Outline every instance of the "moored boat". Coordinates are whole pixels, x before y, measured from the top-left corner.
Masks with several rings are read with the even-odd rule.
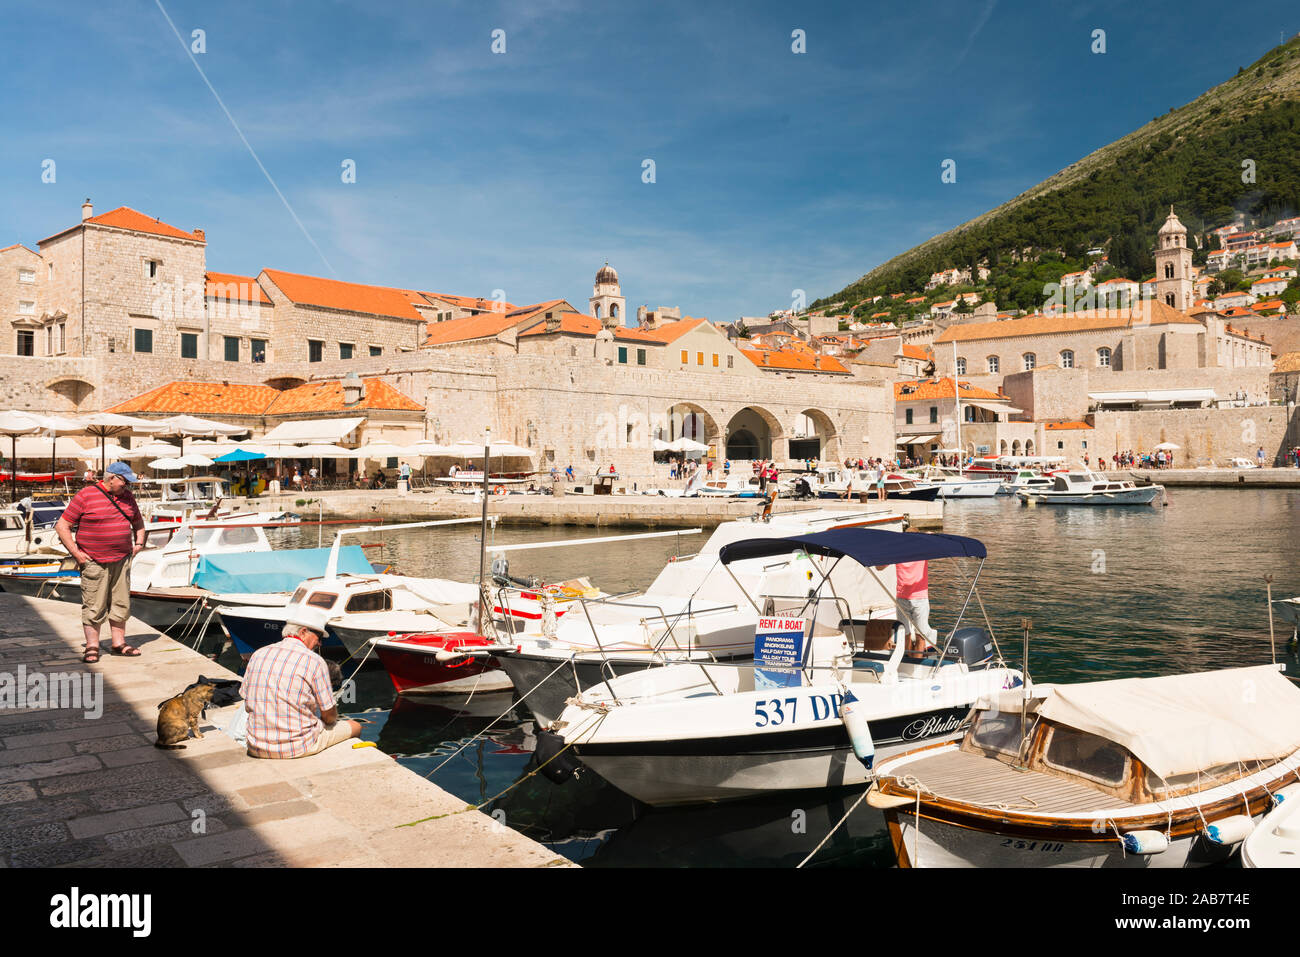
[[[979,704],[974,722],[961,742],[937,744],[882,761],[869,803],[885,811],[893,846],[901,866],[1126,867],[1181,867],[1223,862],[1254,829],[1254,820],[1273,807],[1273,796],[1300,781],[1300,692],[1272,665],[1193,674],[1035,687],[1032,692],[994,695]]]
[[[787,596],[756,620],[756,660],[750,663],[672,664],[606,680],[574,699],[538,741],[551,737],[574,750],[577,759],[620,789],[647,804],[668,805],[739,799],[776,791],[861,784],[869,779],[872,760],[930,740],[946,740],[960,734],[972,704],[983,696],[1020,684],[1021,675],[1003,664],[989,632],[955,623],[942,651],[912,655],[905,651],[908,632],[916,629],[887,586],[876,577],[877,593],[890,607],[871,615],[847,615],[844,583],[827,588],[831,573],[851,566],[874,578],[873,566],[958,557],[985,558],[980,542],[959,536],[911,534],[863,528],[848,528],[788,538],[741,541],[721,549],[721,562],[787,559],[801,575],[808,570],[822,579],[801,597]],[[772,620],[796,624],[786,630],[794,667],[771,669],[757,648]]]
[[[1164,496],[1164,487],[1156,484],[1139,486],[1132,482],[1112,480],[1103,474],[1087,471],[1055,473],[1051,487],[1040,488],[1026,487],[1017,489],[1016,494],[1022,504],[1110,506],[1152,505]]]

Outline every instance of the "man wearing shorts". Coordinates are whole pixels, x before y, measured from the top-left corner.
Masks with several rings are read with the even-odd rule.
[[[247,714],[247,753],[254,758],[289,759],[312,755],[360,735],[361,725],[353,720],[339,720],[326,662],[316,651],[326,631],[324,611],[299,605],[290,609],[280,642],[258,649],[249,659],[242,688]]]
[[[915,628],[911,635],[909,651],[921,652],[925,650],[927,643],[933,643],[938,633],[931,628],[928,620],[930,608],[928,593],[928,563],[923,561],[896,564],[896,596],[899,604]]]
[[[96,664],[100,657],[100,631],[105,618],[109,620],[112,655],[137,658],[141,652],[125,642],[125,625],[130,612],[130,560],[144,547],[145,535],[143,517],[128,486],[138,479],[125,462],[115,462],[107,467],[103,481],[87,485],[78,491],[56,524],[56,533],[80,569],[82,600],[82,619],[85,643],[83,662]]]

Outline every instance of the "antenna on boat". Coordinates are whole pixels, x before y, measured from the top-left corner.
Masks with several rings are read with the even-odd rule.
[[[1270,644],[1273,664],[1277,664],[1274,628],[1274,619],[1272,606],[1271,587],[1273,576],[1271,574],[1263,576],[1265,583],[1269,616],[1270,634]]]
[[[1026,736],[1027,710],[1029,695],[1029,637],[1032,626],[1032,620],[1028,618],[1021,618],[1021,625],[1023,632],[1022,659],[1022,694],[1020,724],[1021,741],[1018,750],[1018,759],[1023,759]]]
[[[480,602],[477,631],[481,638],[484,634],[484,619],[490,612],[490,602],[488,596],[486,577],[486,552],[488,513],[490,438],[490,427],[485,430],[485,440],[483,467],[482,505],[480,536],[480,555],[479,578]]]

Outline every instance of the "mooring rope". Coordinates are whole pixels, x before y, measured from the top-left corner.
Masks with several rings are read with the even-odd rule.
[[[512,702],[510,707],[474,736],[464,745],[424,776],[428,779],[447,763],[462,752],[479,737],[484,735],[497,723],[513,711],[516,705],[522,702],[548,680],[569,663],[570,659],[566,658],[551,672],[542,679],[517,700]]]

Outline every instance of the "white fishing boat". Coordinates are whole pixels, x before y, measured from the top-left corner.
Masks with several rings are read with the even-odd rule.
[[[1054,483],[1053,476],[1033,469],[1022,468],[1015,470],[1014,474],[1002,480],[1002,484],[999,494],[1008,495],[1013,495],[1021,489],[1044,489],[1053,487]]]
[[[869,803],[883,810],[901,867],[1184,867],[1223,862],[1253,832],[1255,820],[1272,808],[1275,796],[1300,781],[1300,691],[1273,665],[1174,676],[1045,686],[991,697],[980,703],[972,726],[961,742],[936,744],[882,761]]]
[[[1300,784],[1292,784],[1273,796],[1273,809],[1264,815],[1241,846],[1240,860],[1244,868],[1300,868]]]
[[[528,693],[524,703],[542,724],[558,717],[568,698],[612,676],[680,660],[727,660],[752,657],[754,632],[759,613],[746,595],[771,596],[775,602],[808,593],[810,567],[806,563],[753,559],[723,565],[719,553],[730,543],[753,538],[785,538],[833,528],[870,527],[901,531],[906,518],[886,508],[843,511],[812,508],[773,515],[769,522],[747,519],[724,522],[716,528],[697,554],[671,559],[645,591],[593,600],[581,598],[565,614],[525,635],[510,636],[505,643],[476,653],[497,657],[520,691]],[[851,615],[864,617],[872,610],[891,606],[888,596],[870,591],[860,577],[846,568],[833,579]]]
[[[920,472],[918,477],[921,481],[938,486],[940,498],[992,498],[999,494],[1004,486],[1004,480],[998,477],[975,476],[929,467]]]
[[[806,584],[800,591],[751,602],[749,632],[756,660],[746,663],[673,664],[610,678],[574,698],[538,741],[554,754],[569,745],[577,760],[629,795],[656,806],[746,798],[774,791],[860,784],[870,779],[872,761],[929,740],[949,740],[960,733],[975,700],[1021,683],[1021,675],[1003,664],[993,636],[983,628],[963,627],[960,615],[941,651],[927,655],[905,653],[907,633],[915,628],[873,566],[958,557],[985,558],[985,546],[973,539],[947,535],[908,534],[871,528],[840,528],[782,539],[754,539],[730,543],[718,553],[724,568],[747,561],[782,565]],[[773,667],[766,653],[772,628],[783,633],[789,668]],[[968,607],[979,575],[977,569],[965,601]]]
[[[1066,505],[1111,506],[1153,505],[1164,496],[1164,486],[1154,484],[1139,486],[1130,481],[1111,480],[1101,473],[1086,470],[1079,472],[1067,472],[1055,474],[1050,488],[1017,488],[1016,495],[1023,505]]]

